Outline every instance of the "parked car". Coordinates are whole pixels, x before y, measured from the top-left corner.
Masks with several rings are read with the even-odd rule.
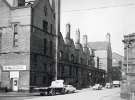
[[[112,88],[112,84],[110,83],[106,83],[105,88]]]
[[[101,90],[102,89],[102,85],[98,84],[96,84],[91,88],[94,90]]]
[[[114,81],[113,82],[113,86],[116,87],[120,87],[120,81],[116,80]]]
[[[71,85],[65,85],[65,93],[72,93],[76,92],[76,88]]]

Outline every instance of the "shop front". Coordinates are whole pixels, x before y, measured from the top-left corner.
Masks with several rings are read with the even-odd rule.
[[[11,91],[17,92],[19,89],[19,83],[22,83],[18,81],[22,81],[20,79],[20,77],[22,77],[20,74],[21,72],[26,70],[26,65],[15,65],[13,66],[3,66],[3,74],[4,72],[8,73],[8,75],[7,79],[3,79],[2,83],[5,83],[7,87],[11,89]]]

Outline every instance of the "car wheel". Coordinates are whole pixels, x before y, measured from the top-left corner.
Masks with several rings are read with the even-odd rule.
[[[50,89],[49,94],[49,95],[53,96],[57,93],[55,93],[55,89]]]

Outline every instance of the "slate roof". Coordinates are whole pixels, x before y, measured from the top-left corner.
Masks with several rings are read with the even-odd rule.
[[[95,50],[107,50],[108,42],[106,41],[99,41],[97,42],[88,42],[88,47]]]

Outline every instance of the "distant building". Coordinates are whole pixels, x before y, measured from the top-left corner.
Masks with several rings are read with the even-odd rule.
[[[96,58],[95,57],[97,64],[95,64],[97,68],[98,67],[100,69],[102,69],[106,71],[108,79],[107,77],[107,81],[111,81],[111,74],[110,76],[111,71],[110,73],[112,66],[112,52],[110,40],[110,35],[109,32],[106,36],[106,39],[108,40],[104,41],[90,42],[88,43],[88,47],[92,49],[93,51],[94,49],[94,53]],[[97,61],[98,59],[98,63]]]
[[[122,63],[123,59],[123,55],[122,57],[120,54],[113,52],[112,55],[112,72],[111,70],[112,76],[112,80],[121,80],[122,78],[122,74],[121,76],[122,72],[121,74],[122,68],[123,61]]]

